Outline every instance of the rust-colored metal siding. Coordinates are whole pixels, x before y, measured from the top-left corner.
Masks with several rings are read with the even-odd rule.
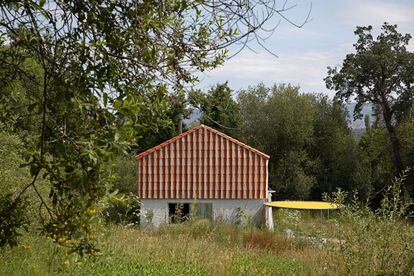
[[[201,125],[190,130],[136,156],[138,163],[138,194],[143,199],[265,199],[267,192],[267,162],[269,156],[207,126]]]

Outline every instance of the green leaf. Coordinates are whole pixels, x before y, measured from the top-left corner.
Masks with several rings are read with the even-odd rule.
[[[108,96],[106,92],[104,92],[103,95],[103,102],[105,107],[107,107],[108,100]]]

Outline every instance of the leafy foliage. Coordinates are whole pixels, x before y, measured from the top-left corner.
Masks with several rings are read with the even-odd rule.
[[[26,143],[31,143],[31,139],[38,135],[41,121],[40,112],[38,102],[41,95],[41,87],[34,83],[40,83],[43,71],[40,65],[33,59],[26,56],[22,53],[22,49],[13,49],[9,46],[1,47],[2,44],[0,40],[0,51],[1,62],[6,64],[14,62],[13,59],[17,58],[21,68],[25,73],[21,73],[17,70],[13,70],[12,66],[0,66],[0,81],[1,85],[0,96],[0,128],[8,132],[21,133],[20,138],[28,138],[23,141]]]
[[[332,191],[337,187],[355,187],[359,189],[364,187],[360,179],[354,177],[356,164],[357,148],[347,124],[345,109],[337,100],[330,101],[326,97],[309,94],[299,94],[299,87],[286,86],[282,85],[270,87],[259,85],[239,93],[238,100],[241,117],[241,132],[239,138],[244,141],[271,155],[269,162],[269,185],[276,191],[275,196],[282,199],[291,198],[319,198],[322,192]]]
[[[16,135],[12,135],[5,132],[0,131],[0,180],[0,195],[4,195],[10,193],[14,194],[18,192],[21,187],[20,183],[24,183],[30,181],[29,172],[23,168],[19,168],[23,161],[22,154],[23,149],[23,145],[20,139]]]
[[[319,198],[323,192],[331,192],[340,187],[347,190],[356,190],[365,194],[369,191],[365,184],[364,180],[358,178],[356,169],[359,165],[359,150],[347,122],[347,110],[335,97],[332,101],[323,96],[318,96],[316,100],[317,115],[314,124],[315,145],[311,149],[313,157],[318,159],[320,163],[319,169],[317,175],[317,185],[312,191],[314,198]]]
[[[23,196],[19,197],[16,201],[16,197],[24,187],[24,184],[30,181],[30,174],[27,168],[20,167],[23,161],[22,154],[24,152],[22,143],[18,136],[10,134],[0,131],[0,218],[0,246],[8,246],[12,247],[17,245],[17,241],[24,231],[28,229],[28,225],[36,220],[39,216],[37,208],[28,208],[39,204],[38,196],[34,190],[27,191]],[[38,183],[41,185],[37,191],[44,195],[42,183]]]
[[[112,165],[108,166],[108,170],[113,178],[110,189],[114,191],[116,190],[120,193],[126,194],[133,193],[137,193],[137,166],[136,161],[134,156],[122,155],[123,156],[118,156]]]
[[[365,188],[358,190],[363,193],[358,195],[363,198],[370,193],[372,203],[376,207],[380,207],[380,202],[384,195],[384,189],[388,186],[393,175],[393,171],[392,150],[391,143],[388,137],[387,130],[383,128],[376,128],[372,127],[367,130],[358,142],[357,158],[355,174],[353,176],[355,184],[363,185]],[[414,161],[412,157],[412,142],[414,138],[414,133],[412,130],[413,119],[407,119],[397,125],[397,132],[401,142],[401,156],[404,164],[409,168],[414,165]],[[408,170],[406,177],[406,184],[403,188],[405,192],[405,196],[409,195],[413,196],[413,188],[412,186],[413,172]]]
[[[106,223],[111,223],[138,226],[140,221],[140,203],[139,199],[136,195],[132,193],[126,194],[118,194],[115,192],[108,194],[105,198],[103,209],[101,212],[104,219]]]
[[[27,212],[28,203],[24,198],[19,198],[17,201],[12,198],[12,194],[8,192],[8,194],[0,196],[0,247],[8,246],[13,247],[17,245],[18,237],[22,235],[21,231],[26,229],[28,223]]]
[[[398,134],[400,138],[402,149],[402,153],[401,153],[403,164],[412,169],[407,173],[407,183],[414,183],[414,171],[412,170],[414,167],[414,117],[409,117],[411,118],[406,118],[403,122],[399,123],[397,130]],[[407,185],[406,189],[410,196],[414,199],[414,185]]]
[[[272,157],[269,162],[269,182],[272,188],[276,190],[276,195],[289,197],[296,196],[303,198],[308,196],[312,187],[315,183],[315,178],[312,173],[316,164],[310,157],[306,149],[314,143],[314,139],[312,126],[314,119],[315,109],[312,103],[312,97],[308,95],[300,95],[297,87],[287,86],[274,86],[270,88],[260,85],[256,87],[239,93],[238,98],[242,120],[241,131],[242,140],[264,151]],[[300,118],[297,114],[301,114]]]
[[[358,158],[358,174],[354,177],[360,177],[363,184],[368,188],[368,192],[382,196],[382,194],[377,194],[386,186],[390,183],[389,178],[391,180],[393,168],[392,161],[390,157],[391,155],[389,144],[390,143],[387,136],[386,130],[379,128],[369,128],[361,138],[358,144],[359,151]]]
[[[189,101],[191,105],[197,108],[201,111],[202,115],[200,119],[200,123],[210,126],[226,134],[232,135],[238,127],[240,123],[240,118],[237,104],[233,98],[232,93],[233,92],[229,87],[227,82],[221,84],[217,84],[205,93],[199,90],[190,92]]]
[[[135,129],[136,136],[135,138],[136,142],[132,146],[132,150],[136,153],[144,151],[161,143],[177,135],[178,133],[178,124],[180,116],[186,118],[190,115],[190,111],[186,105],[187,101],[185,96],[184,91],[169,91],[162,99],[165,103],[165,108],[156,114],[151,113],[155,110],[147,108],[148,114],[146,115],[141,113],[141,116],[137,116],[134,120],[140,124],[142,123],[145,127]],[[149,117],[153,119],[151,123],[147,121]]]
[[[408,210],[410,203],[404,200],[402,192],[402,188],[406,179],[407,171],[404,171],[402,175],[394,180],[392,184],[387,186],[384,196],[378,209],[374,211],[369,208],[369,203],[361,204],[355,195],[350,204],[341,211],[341,219],[343,224],[347,224],[349,227],[341,227],[338,233],[340,238],[344,241],[339,244],[339,248],[332,248],[335,256],[343,263],[347,273],[370,274],[376,274],[380,273],[389,274],[411,274],[414,270],[413,256],[414,251],[411,245],[414,234],[412,227],[408,221]],[[344,203],[346,195],[339,190],[331,200]]]

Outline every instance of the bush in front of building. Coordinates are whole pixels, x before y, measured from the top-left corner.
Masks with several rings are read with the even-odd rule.
[[[140,218],[140,202],[139,197],[132,193],[126,194],[118,194],[115,192],[107,195],[107,196],[102,204],[102,208],[101,215],[105,223],[110,224],[119,224],[135,226],[139,226]]]

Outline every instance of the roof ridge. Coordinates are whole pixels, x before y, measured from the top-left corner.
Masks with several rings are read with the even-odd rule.
[[[227,135],[206,125],[201,124],[198,126],[194,127],[189,130],[178,135],[164,142],[145,151],[135,156],[136,160],[140,159],[176,141],[200,129],[206,129],[242,147],[246,149],[254,152],[262,156],[267,159],[271,158],[270,157],[270,156],[258,150],[239,141],[238,140]]]

